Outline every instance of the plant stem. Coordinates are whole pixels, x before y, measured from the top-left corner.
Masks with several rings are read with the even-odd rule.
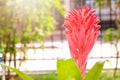
[[[117,69],[118,69],[118,65],[119,53],[117,46],[118,42],[118,39],[114,45],[116,49],[116,63],[113,75],[115,76],[113,77],[116,77]]]

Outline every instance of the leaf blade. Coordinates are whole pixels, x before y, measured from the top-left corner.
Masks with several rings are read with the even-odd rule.
[[[99,80],[100,75],[102,71],[105,61],[98,61],[100,62],[96,62],[96,63],[92,68],[85,76],[84,80]],[[106,61],[107,61],[107,60],[106,59]]]
[[[32,78],[19,70],[15,68],[8,66],[4,64],[0,64],[1,66],[6,67],[9,69],[10,69],[15,72],[24,80],[34,80]]]
[[[75,60],[69,59],[65,60],[61,59],[59,60],[57,60],[57,64],[58,76],[58,80],[82,80],[82,79],[79,68],[78,67],[74,61]]]

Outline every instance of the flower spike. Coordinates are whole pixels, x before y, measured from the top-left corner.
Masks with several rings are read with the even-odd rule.
[[[85,73],[86,67],[88,54],[89,54],[95,43],[97,38],[100,33],[100,25],[97,24],[100,22],[100,21],[94,13],[95,13],[95,10],[93,10],[87,6],[83,6],[85,7],[79,7],[78,10],[75,10],[75,9],[68,13],[68,14],[65,18],[64,25],[66,29],[66,34],[68,41],[71,54],[71,56],[76,62],[81,72],[82,76],[83,78]]]

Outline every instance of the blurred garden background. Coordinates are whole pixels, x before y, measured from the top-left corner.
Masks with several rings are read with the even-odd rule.
[[[65,29],[63,25],[64,21],[64,18],[68,12],[74,8],[76,8],[76,9],[80,6],[86,5],[90,6],[94,9],[96,10],[96,14],[101,21],[100,23],[101,27],[101,34],[98,39],[95,45],[89,55],[87,65],[87,70],[89,70],[93,65],[96,61],[109,59],[110,63],[105,63],[104,69],[102,74],[100,80],[120,80],[120,0],[0,0],[0,50],[2,54],[2,63],[3,63],[21,70],[22,71],[27,74],[31,75],[34,79],[35,80],[57,80],[56,62],[58,58],[62,58],[66,59],[71,57],[70,56],[69,48],[65,34]],[[14,72],[10,71],[9,69],[5,68],[5,75],[14,75]],[[2,77],[2,68],[0,68],[0,74]]]

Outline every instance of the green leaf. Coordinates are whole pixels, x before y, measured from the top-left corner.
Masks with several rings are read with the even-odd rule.
[[[8,66],[4,64],[0,64],[2,66],[6,67],[11,70],[15,72],[24,80],[34,80],[32,78],[19,70],[15,68]]]
[[[94,6],[99,7],[104,7],[105,3],[104,4],[104,0],[95,0],[94,2]]]
[[[104,41],[108,41],[112,42],[113,40],[113,34],[112,36],[113,32],[113,28],[109,28],[105,30],[102,38],[103,38]]]
[[[78,67],[74,61],[75,60],[69,59],[65,60],[61,59],[58,59],[57,62],[58,78],[58,80],[82,80],[82,79],[79,68]]]
[[[91,70],[90,68],[90,70],[85,76],[84,80],[99,80],[101,72],[103,68],[105,61],[98,61],[100,62],[96,62],[96,63],[92,68]],[[107,61],[107,60],[106,59],[106,61]]]
[[[119,40],[120,38],[120,33],[119,35],[120,31],[119,30],[115,30],[112,28],[108,28],[108,29],[104,31],[102,39],[105,41],[111,42],[112,43]]]

